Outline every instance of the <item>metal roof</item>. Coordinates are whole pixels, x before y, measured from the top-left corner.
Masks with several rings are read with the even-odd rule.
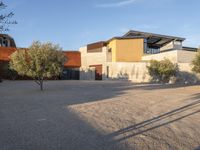
[[[138,39],[143,38],[144,39],[146,37],[142,36],[136,36],[132,37],[134,36],[130,37],[126,37],[123,36],[119,37],[114,37],[108,40],[107,41],[107,42],[111,41],[115,39],[120,39],[118,40],[123,39]]]
[[[185,40],[185,38],[173,36],[164,35],[152,33],[137,31],[131,30],[128,32],[123,36],[121,37],[132,38],[139,37],[143,37],[147,39],[147,43],[153,47],[161,47],[171,42],[172,41],[181,41],[181,42]]]

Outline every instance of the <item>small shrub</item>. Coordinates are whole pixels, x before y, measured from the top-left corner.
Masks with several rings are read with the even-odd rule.
[[[199,48],[198,52],[195,57],[193,61],[192,62],[193,67],[192,70],[194,72],[200,74],[200,50]]]
[[[173,64],[169,59],[165,59],[160,61],[155,60],[151,60],[150,63],[149,67],[148,65],[147,67],[149,75],[151,76],[153,81],[160,82],[169,82],[170,78],[174,76],[176,76],[176,74],[178,71],[178,66],[177,64]]]

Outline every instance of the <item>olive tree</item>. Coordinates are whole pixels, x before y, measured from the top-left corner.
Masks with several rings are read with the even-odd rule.
[[[66,59],[62,52],[60,47],[51,43],[42,43],[38,41],[37,42],[33,42],[31,46],[27,49],[19,49],[11,55],[10,68],[18,72],[19,75],[27,76],[33,78],[38,85],[40,85],[40,89],[43,90],[43,82],[45,78],[51,78],[59,75],[62,71],[64,63]]]
[[[152,77],[153,81],[169,82],[170,78],[170,77],[175,76],[178,71],[178,65],[173,63],[168,59],[166,59],[159,61],[155,60],[151,60],[149,66],[147,66],[148,71],[150,76]]]
[[[193,67],[192,70],[193,71],[196,73],[200,74],[200,48],[199,48],[198,52],[192,62]]]

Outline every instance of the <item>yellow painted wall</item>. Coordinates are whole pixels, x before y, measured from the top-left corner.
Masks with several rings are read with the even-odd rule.
[[[109,46],[107,47],[112,49],[112,62],[116,62],[116,44],[117,40],[111,40],[108,45]]]
[[[109,48],[112,48],[112,62],[134,62],[141,61],[143,54],[144,44],[144,40],[142,39],[112,39],[108,45]]]

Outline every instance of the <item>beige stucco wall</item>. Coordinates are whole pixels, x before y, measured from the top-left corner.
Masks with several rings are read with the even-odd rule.
[[[148,74],[147,67],[146,69],[147,63],[143,62],[110,62],[112,63],[107,63],[107,66],[109,66],[109,78],[112,79],[120,79],[131,80],[133,82],[149,82],[150,78],[150,76]]]
[[[87,51],[87,47],[82,47],[78,50],[81,52],[81,65],[82,65],[80,69],[81,71],[82,69],[82,73],[85,69],[86,71],[93,67],[89,67],[92,65],[102,65],[102,71],[103,77],[104,79],[107,73],[106,68],[107,57],[106,52],[107,54],[107,48],[105,47],[102,48],[102,52],[96,52],[88,53]],[[83,73],[80,76],[81,79],[83,77],[81,77]]]
[[[135,62],[127,63],[117,62],[113,62],[111,63],[107,63],[107,66],[109,66],[109,79],[120,79],[129,80],[133,82],[139,83],[143,83],[148,82],[151,80],[151,77],[149,76],[147,68],[148,62]],[[182,82],[194,83],[199,80],[200,80],[200,76],[191,71],[192,67],[190,63],[178,63],[179,69],[179,74],[178,78],[179,78],[181,83]]]

